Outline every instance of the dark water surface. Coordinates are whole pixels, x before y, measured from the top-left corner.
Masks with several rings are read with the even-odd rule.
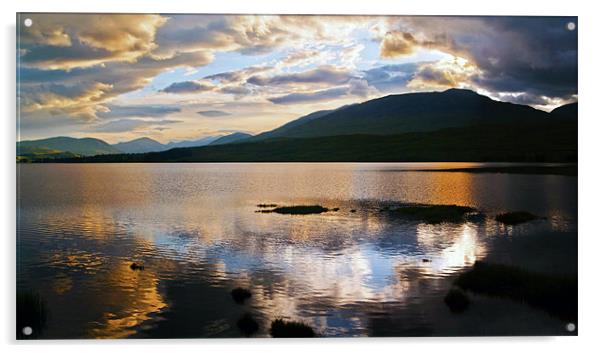
[[[479,259],[509,263],[544,272],[576,272],[577,177],[571,176],[449,172],[435,170],[478,166],[472,163],[354,163],[232,164],[18,164],[18,289],[37,292],[47,304],[48,318],[41,338],[200,337],[241,337],[235,322],[247,311],[260,322],[259,336],[267,336],[270,321],[281,317],[307,322],[323,336],[533,334],[561,334],[566,324],[534,308],[500,299],[475,297],[473,307],[463,315],[452,315],[442,300],[456,275]],[[459,224],[428,224],[391,218],[378,209],[394,202],[463,205],[479,208],[487,217]],[[282,205],[317,204],[340,211],[307,216],[255,213],[260,202]],[[497,212],[524,210],[547,218],[517,226],[504,226],[493,219]],[[253,296],[245,305],[235,304],[229,290],[239,286],[251,289]],[[131,262],[144,263],[144,271],[130,270]]]

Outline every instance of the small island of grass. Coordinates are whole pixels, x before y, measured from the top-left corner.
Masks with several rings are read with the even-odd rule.
[[[499,214],[495,217],[496,221],[500,222],[507,225],[515,225],[539,219],[539,217],[528,212],[522,211],[518,211],[514,212],[510,212]]]
[[[269,203],[262,203],[257,205],[258,208],[274,208],[279,206],[277,204]]]
[[[301,322],[291,321],[285,321],[282,319],[277,319],[272,322],[270,330],[270,334],[275,338],[300,338],[315,337],[316,335],[313,329],[309,326]]]
[[[478,211],[472,207],[452,205],[425,205],[417,204],[415,205],[410,205],[401,207],[393,210],[392,212],[396,214],[413,220],[422,221],[432,224],[442,223],[446,222],[453,223],[461,222],[465,220],[466,215]]]
[[[269,210],[262,210],[261,213],[273,213],[295,215],[318,214],[330,211],[329,209],[319,205],[295,205],[293,206],[289,206],[277,207],[273,209]]]
[[[455,282],[459,288],[479,294],[510,299],[519,302],[526,303],[534,307],[539,308],[563,320],[575,320],[577,316],[577,276],[569,276],[535,273],[519,268],[505,265],[493,264],[477,261],[471,270],[462,274]]]
[[[235,302],[239,304],[243,304],[247,299],[251,298],[252,294],[248,289],[237,287],[231,291],[231,295]]]

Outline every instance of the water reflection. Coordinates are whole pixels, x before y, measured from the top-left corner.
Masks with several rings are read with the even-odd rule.
[[[533,229],[503,227],[489,218],[458,224],[433,225],[390,218],[378,210],[389,202],[411,202],[466,205],[479,208],[490,215],[501,210],[527,210],[549,217],[533,227],[566,232],[576,228],[576,180],[570,177],[432,172],[411,172],[411,168],[450,168],[446,165],[364,164],[273,164],[127,165],[21,165],[18,231],[20,249],[19,286],[37,289],[48,301],[52,312],[46,336],[115,338],[139,335],[146,337],[168,337],[170,333],[184,337],[240,336],[234,324],[243,311],[249,310],[264,323],[259,335],[267,335],[267,322],[280,317],[309,321],[324,335],[369,335],[375,330],[374,323],[400,315],[426,326],[433,319],[414,309],[427,304],[449,286],[445,279],[492,252],[492,239],[501,236],[516,236]],[[319,204],[340,210],[319,215],[293,216],[255,213],[255,205],[265,202],[284,204]],[[239,285],[252,289],[253,297],[246,308],[235,305],[229,296],[229,290]],[[133,271],[128,267],[133,262],[145,263],[145,271]],[[46,177],[42,183],[37,176],[42,172]]]

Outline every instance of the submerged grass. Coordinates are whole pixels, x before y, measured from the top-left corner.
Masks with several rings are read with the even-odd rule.
[[[252,294],[249,290],[239,287],[237,287],[231,291],[231,295],[235,302],[239,304],[243,304],[247,299],[251,298]]]
[[[455,283],[460,288],[480,294],[510,299],[519,302],[526,303],[534,307],[542,309],[550,314],[563,320],[574,321],[577,317],[577,276],[571,276],[551,275],[531,272],[523,269],[511,266],[485,263],[477,261],[472,269],[460,276]]]
[[[503,223],[507,225],[516,225],[522,223],[528,222],[534,220],[539,219],[539,217],[528,212],[522,211],[517,211],[515,212],[509,212],[497,215],[495,219],[499,222]]]
[[[279,338],[296,338],[315,337],[316,335],[313,329],[309,326],[301,322],[291,321],[285,321],[282,319],[277,319],[271,322],[270,335],[271,333],[272,337]]]
[[[478,211],[472,207],[452,205],[424,205],[418,204],[416,205],[410,205],[401,207],[393,210],[394,214],[415,220],[422,221],[432,224],[442,223],[445,222],[454,223],[461,222],[465,220],[466,215]]]
[[[237,322],[237,326],[242,333],[246,336],[248,337],[252,335],[257,332],[259,328],[259,324],[258,323],[251,314],[247,313],[244,313]]]

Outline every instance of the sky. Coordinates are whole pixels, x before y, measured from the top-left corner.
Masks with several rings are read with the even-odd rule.
[[[313,111],[335,108],[391,94],[461,88],[471,89],[492,99],[528,105],[547,111],[577,99],[577,18],[571,17],[286,16],[135,14],[20,14],[17,50],[18,104],[18,140],[27,140],[56,136],[95,137],[114,143],[147,136],[163,143],[240,132],[255,134],[272,129]],[[24,25],[25,19],[31,19],[31,26]]]

